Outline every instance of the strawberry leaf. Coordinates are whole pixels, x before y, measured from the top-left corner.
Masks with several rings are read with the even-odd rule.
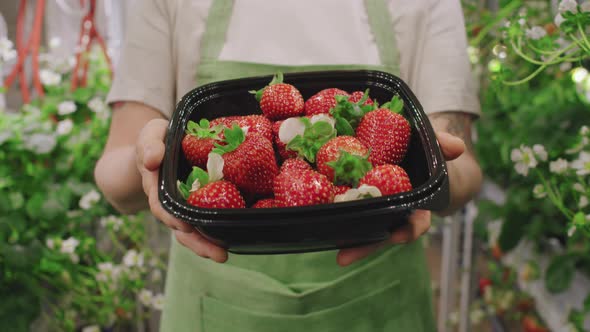
[[[193,187],[193,182],[198,181],[200,187],[202,187],[209,183],[209,177],[207,172],[202,169],[198,167],[193,167],[192,171],[189,175],[184,183],[178,181],[178,188],[182,195],[184,199],[188,199],[188,198]]]
[[[393,112],[396,113],[400,114],[403,110],[404,104],[403,100],[397,95],[395,95],[392,99],[392,100],[382,105],[381,109],[382,108],[388,109]]]
[[[187,184],[179,181],[177,183],[178,190],[180,191],[182,197],[187,201],[190,195],[190,189]]]
[[[316,155],[320,148],[328,141],[336,136],[336,132],[330,123],[323,121],[318,121],[312,124],[308,118],[301,118],[301,121],[305,124],[306,128],[303,135],[298,135],[290,141],[287,145],[288,150],[296,151],[300,156],[311,162],[315,162]]]
[[[188,122],[187,127],[186,134],[194,136],[200,139],[208,138],[212,138],[218,140],[219,140],[219,134],[221,133],[222,127],[220,126],[210,127],[210,122],[206,119],[201,119],[198,123],[191,121]]]
[[[263,88],[258,90],[250,90],[249,93],[255,95],[256,100],[260,102],[261,99],[265,89],[270,85],[281,83],[283,82],[283,76],[282,72],[278,71],[273,77],[273,78],[269,84]]]
[[[338,134],[342,136],[342,135],[349,136],[355,136],[355,132],[353,128],[347,120],[343,118],[337,116],[336,120],[336,124],[335,126]]]
[[[375,109],[375,105],[363,105],[368,98],[368,88],[361,99],[355,103],[349,101],[349,97],[339,95],[335,96],[337,103],[330,111],[330,113],[336,121],[336,127],[338,135],[354,136],[354,132],[360,121],[365,114]]]
[[[368,160],[368,156],[360,156],[351,154],[345,151],[341,151],[340,157],[335,161],[326,163],[334,170],[334,182],[338,185],[351,185],[356,188],[361,178],[365,176],[366,173],[372,169],[372,165]]]
[[[243,129],[238,126],[238,125],[234,123],[232,128],[225,128],[224,133],[225,139],[221,142],[227,145],[221,145],[217,143],[214,144],[215,148],[211,151],[213,152],[222,155],[233,151],[237,149],[245,140],[245,135]]]

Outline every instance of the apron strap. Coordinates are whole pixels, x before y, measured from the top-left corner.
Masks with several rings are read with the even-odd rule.
[[[369,23],[378,48],[381,63],[385,66],[395,70],[395,74],[399,74],[399,55],[394,30],[393,20],[386,0],[365,0],[365,4]]]
[[[233,5],[233,0],[216,0],[212,1],[203,35],[201,39],[201,60],[217,60],[221,52],[226,39],[226,35],[232,13]]]

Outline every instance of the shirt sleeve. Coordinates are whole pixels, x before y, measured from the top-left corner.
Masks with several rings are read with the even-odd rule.
[[[160,0],[142,0],[135,3],[127,18],[127,24],[124,42],[120,51],[120,55],[114,75],[114,80],[107,99],[109,103],[128,101],[141,102],[158,110],[168,118],[173,111],[175,98],[175,84],[172,51],[172,37],[170,17],[165,2]]]
[[[421,55],[415,64],[416,72],[415,92],[423,106],[426,113],[450,111],[462,111],[476,115],[480,115],[480,106],[474,77],[472,73],[467,50],[468,45],[463,14],[459,0],[431,0],[427,16],[425,31]]]

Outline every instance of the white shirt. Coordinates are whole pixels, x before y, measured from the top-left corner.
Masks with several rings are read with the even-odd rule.
[[[235,0],[225,42],[219,58],[223,60],[232,60],[285,65],[336,64],[380,64],[380,59],[370,27],[363,0]],[[177,101],[187,92],[196,86],[195,78],[200,58],[200,41],[204,31],[211,0],[142,0],[130,14],[125,42],[108,101],[140,101],[159,110],[166,116],[170,116]],[[387,0],[393,23],[390,28],[394,31],[400,56],[400,76],[413,90],[427,113],[446,111],[461,111],[479,114],[479,105],[468,61],[466,36],[461,8],[458,0]]]

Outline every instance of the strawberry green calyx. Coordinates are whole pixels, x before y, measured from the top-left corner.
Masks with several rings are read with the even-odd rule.
[[[315,162],[317,153],[323,145],[336,136],[335,128],[328,121],[318,121],[312,124],[308,118],[300,118],[306,127],[303,135],[298,135],[287,144],[287,150],[295,151],[302,157],[312,163]]]
[[[234,124],[232,128],[225,128],[224,133],[225,138],[222,142],[227,144],[225,145],[221,145],[215,142],[215,147],[211,152],[222,155],[233,151],[237,149],[245,140],[245,134],[243,129],[236,124]]]
[[[349,97],[340,95],[335,96],[337,103],[330,111],[330,114],[336,119],[336,128],[338,135],[355,136],[355,130],[364,115],[369,112],[376,109],[377,103],[373,105],[363,105],[369,97],[369,89],[367,89],[360,100],[355,103],[349,101]]]
[[[395,95],[392,99],[392,100],[382,105],[381,108],[388,109],[394,113],[398,113],[399,115],[403,111],[404,103],[402,99],[397,95]]]
[[[192,171],[189,175],[184,183],[179,181],[178,181],[177,185],[180,192],[182,196],[185,200],[189,198],[191,192],[195,191],[209,183],[209,176],[207,172],[202,169],[198,167],[193,167]]]
[[[210,128],[210,122],[206,119],[201,119],[198,123],[191,121],[188,122],[187,127],[186,134],[194,136],[200,139],[208,138],[212,138],[218,140],[219,140],[219,135],[223,129],[222,126],[217,126]]]
[[[334,171],[334,183],[337,185],[351,185],[356,188],[361,178],[365,176],[366,173],[372,169],[372,165],[368,160],[369,155],[363,156],[354,155],[342,150],[339,157],[337,160],[327,163]]]
[[[262,97],[263,93],[266,87],[274,84],[283,83],[283,73],[281,72],[277,72],[273,77],[273,78],[269,84],[263,88],[258,90],[252,90],[248,92],[254,95],[255,95],[256,100],[259,101],[263,98]]]

